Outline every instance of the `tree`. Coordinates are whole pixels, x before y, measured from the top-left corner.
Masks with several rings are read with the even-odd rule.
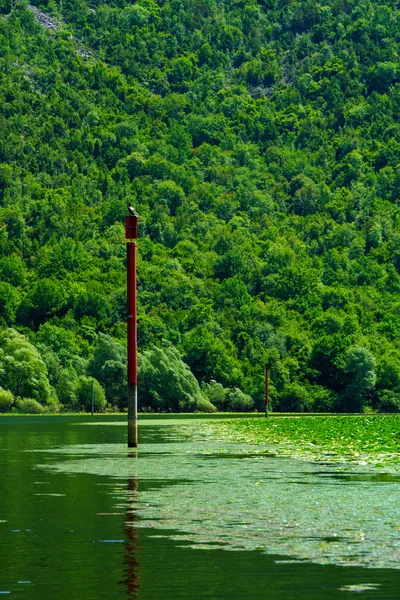
[[[28,414],[40,414],[45,412],[44,406],[33,398],[23,398],[17,402],[17,409],[23,413]]]
[[[178,208],[182,205],[185,197],[183,189],[173,181],[166,180],[159,183],[156,189],[156,200],[159,204],[164,205],[167,207],[171,216],[175,216]]]
[[[374,388],[376,381],[376,361],[372,353],[367,348],[356,346],[348,350],[344,367],[346,372],[349,376],[350,380],[345,391],[345,397],[348,410],[358,412],[364,407],[368,405],[369,398],[369,394]]]
[[[94,377],[104,389],[107,401],[111,404],[117,406],[121,409],[127,405],[126,368],[126,349],[108,335],[102,334],[98,334],[92,357],[89,362],[87,371],[89,376]]]
[[[385,413],[400,413],[400,393],[392,390],[385,390],[387,389],[379,391],[378,396],[378,408],[380,412]]]
[[[182,360],[177,350],[171,347],[163,348],[153,346],[139,356],[139,400],[141,409],[149,409],[154,411],[191,412],[198,410],[209,412],[215,411],[215,407],[207,399],[201,391],[198,383],[188,366]]]
[[[18,311],[18,320],[28,326],[36,327],[40,324],[45,322],[48,318],[53,316],[60,312],[65,305],[65,297],[63,288],[56,279],[44,278],[37,282],[22,301]]]
[[[311,408],[311,404],[309,396],[305,387],[298,383],[286,384],[278,397],[278,401],[276,405],[276,410],[286,412],[308,412]]]
[[[254,407],[254,403],[250,395],[246,394],[238,388],[234,388],[228,392],[228,403],[229,409],[233,412],[247,412],[251,411]]]
[[[345,372],[346,354],[352,339],[340,332],[329,335],[324,335],[315,342],[310,358],[310,367],[316,371],[317,380],[319,384],[339,392],[343,391],[343,387],[345,380]]]
[[[28,398],[32,398],[40,402],[45,405],[56,406],[58,402],[54,389],[51,388],[47,375],[47,369],[37,349],[22,335],[13,329],[3,329],[0,333],[0,385],[6,389],[10,390],[15,397]]]
[[[39,1],[40,14],[22,0],[4,1],[1,9],[9,18],[0,18],[1,105],[0,172],[0,327],[15,327],[35,347],[47,369],[47,380],[66,406],[79,409],[79,377],[96,377],[114,406],[126,407],[126,358],[109,347],[125,343],[125,265],[124,222],[128,200],[139,212],[138,273],[139,344],[142,354],[154,345],[174,344],[200,383],[216,380],[226,389],[241,388],[262,408],[263,363],[269,359],[276,401],[302,405],[301,393],[286,386],[299,385],[319,410],[356,410],[395,398],[400,388],[397,365],[400,348],[400,224],[398,205],[400,194],[400,155],[398,29],[400,6],[388,0],[327,0],[323,2],[292,0],[177,2],[93,2],[89,11],[86,0]],[[377,381],[371,388],[351,362],[347,351],[358,346],[375,350]],[[45,11],[69,25],[49,40],[48,33],[36,20]],[[103,355],[99,350],[98,333],[109,336]],[[353,407],[351,382],[362,389]]]
[[[20,295],[16,289],[10,284],[5,282],[0,281],[0,319],[2,319],[4,324],[12,325],[15,321],[16,312],[21,300]]]
[[[74,368],[72,366],[62,369],[56,384],[56,389],[59,400],[64,409],[71,411],[80,410],[79,385],[79,378]]]
[[[89,377],[80,377],[77,392],[78,404],[81,409],[87,412],[91,412],[92,400],[92,390],[94,385],[94,408],[95,412],[101,412],[105,409],[106,403],[106,397],[103,388],[97,380]]]
[[[222,411],[227,408],[226,401],[229,390],[225,388],[219,383],[213,380],[208,383],[202,384],[201,390],[212,404],[220,411]]]
[[[208,381],[215,376],[224,386],[240,385],[242,379],[242,375],[239,361],[235,358],[233,344],[224,342],[214,335],[211,328],[200,324],[185,335],[183,346],[184,351],[183,357],[197,378],[201,381]]]
[[[376,90],[381,93],[385,92],[392,83],[394,83],[397,78],[398,74],[398,64],[391,62],[379,62],[370,70],[370,83],[371,89]]]
[[[82,346],[86,346],[82,341],[79,346],[78,340],[74,332],[63,327],[60,327],[49,322],[47,322],[40,326],[36,335],[35,338],[36,343],[43,345],[52,350],[61,361],[65,364],[74,356],[79,354]]]
[[[14,398],[12,393],[8,390],[6,390],[0,387],[0,412],[8,412],[11,408],[14,402]]]
[[[15,287],[22,286],[26,283],[26,268],[24,263],[20,257],[16,256],[3,256],[0,260],[0,281],[8,283]]]

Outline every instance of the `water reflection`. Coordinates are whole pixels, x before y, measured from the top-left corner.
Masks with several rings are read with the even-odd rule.
[[[84,598],[88,600],[222,600],[291,600],[343,600],[346,594],[362,593],[363,600],[399,600],[399,498],[400,484],[391,474],[350,466],[338,473],[335,467],[261,456],[253,446],[223,443],[211,437],[204,442],[186,440],[187,424],[183,420],[179,441],[174,441],[171,427],[146,426],[138,456],[128,453],[122,442],[120,427],[84,423],[85,416],[66,421],[38,418],[36,427],[22,417],[14,424],[0,429],[0,558],[0,592],[29,595],[30,600]],[[119,417],[111,416],[110,425],[117,425]],[[371,564],[372,569],[359,568],[358,564]],[[393,569],[378,569],[382,566],[394,565]],[[60,584],[60,564],[64,575]],[[123,543],[92,543],[98,541],[119,542]],[[219,545],[236,551],[220,550]]]
[[[120,582],[126,587],[126,595],[129,600],[136,600],[138,597],[138,593],[140,586],[140,564],[137,557],[138,553],[138,537],[136,525],[137,518],[137,504],[138,482],[136,475],[128,478],[127,493],[127,501],[126,516],[124,524],[125,542],[124,565],[123,573],[125,578]],[[133,460],[137,460],[137,453],[129,453]]]

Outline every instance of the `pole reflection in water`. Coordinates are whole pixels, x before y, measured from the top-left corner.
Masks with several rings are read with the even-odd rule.
[[[136,600],[138,597],[138,593],[140,586],[139,579],[140,564],[137,559],[138,545],[138,538],[135,523],[137,519],[136,510],[136,501],[137,497],[138,481],[136,476],[133,476],[128,479],[127,492],[127,502],[126,517],[124,525],[125,541],[124,572],[124,579],[120,582],[126,587],[127,597],[130,600]],[[138,455],[133,453],[128,455],[136,460]]]

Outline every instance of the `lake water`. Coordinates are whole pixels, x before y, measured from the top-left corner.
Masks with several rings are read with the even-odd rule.
[[[140,446],[137,452],[126,448],[126,420],[120,416],[56,417],[2,417],[0,421],[0,595],[37,600],[130,599],[149,600],[208,599],[328,600],[359,594],[365,599],[400,599],[400,478],[395,474],[381,473],[360,467],[310,463],[272,456],[267,446],[220,442],[207,433],[207,420],[140,419]]]

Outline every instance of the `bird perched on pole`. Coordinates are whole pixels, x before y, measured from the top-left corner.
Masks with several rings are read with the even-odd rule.
[[[135,210],[130,203],[127,206],[128,210],[130,214],[130,215],[134,216],[138,216]]]

